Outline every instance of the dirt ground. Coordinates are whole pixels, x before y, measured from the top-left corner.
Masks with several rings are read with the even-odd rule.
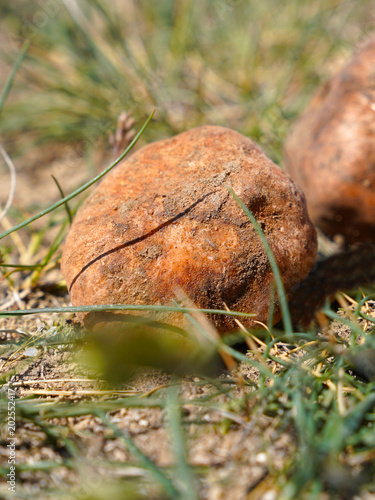
[[[217,390],[214,386],[203,382],[199,377],[187,377],[183,382],[180,396],[186,403],[183,407],[183,418],[189,443],[189,463],[205,471],[199,488],[203,499],[277,498],[277,490],[270,488],[270,475],[281,469],[294,450],[293,437],[286,429],[277,428],[278,419],[251,412],[251,404],[240,413],[227,414],[219,409],[229,398],[252,390],[251,386],[239,387],[231,391],[231,395],[221,395],[213,399],[219,408],[215,411],[196,404],[189,405],[187,401],[206,397]],[[15,370],[10,385],[16,390],[18,398],[33,395],[40,401],[92,402],[124,397],[115,393],[108,395],[94,394],[103,388],[103,384],[77,362],[77,350],[68,345],[39,349],[35,356],[25,356],[25,349],[12,357],[7,351],[20,336],[14,331],[18,329],[39,335],[45,332],[45,338],[52,339],[54,334],[51,317],[42,317],[23,320],[3,319],[0,323],[1,329],[14,330],[13,334],[3,335],[1,363],[2,372],[14,366]],[[132,457],[121,439],[108,436],[108,429],[95,417],[90,414],[76,417],[56,418],[47,421],[49,425],[65,427],[66,435],[72,439],[85,460],[85,473],[88,489],[101,477],[107,481],[124,477],[144,477],[144,470],[128,464]],[[174,463],[165,411],[159,408],[123,408],[109,412],[110,420],[131,436],[137,446],[158,466],[168,468]],[[31,464],[43,461],[59,463],[66,457],[66,449],[47,442],[45,433],[37,426],[22,419],[17,424],[17,459],[19,464]],[[38,492],[38,498],[50,498],[42,493],[46,488],[76,487],[78,492],[82,486],[82,471],[70,470],[66,467],[57,467],[46,472],[38,471],[19,472],[19,479],[23,491]],[[166,388],[170,380],[170,376],[157,370],[139,370],[132,382],[123,388],[127,396],[139,394],[152,395],[157,398]],[[5,461],[9,452],[3,439],[0,449],[0,463]],[[254,379],[254,374],[246,364],[241,369],[244,379]],[[223,374],[219,380],[235,387],[233,377]],[[111,461],[117,465],[111,468],[96,465],[100,462]],[[67,297],[59,298],[60,304],[66,304]],[[43,299],[43,306],[49,301],[46,295]],[[89,463],[95,458],[96,464]]]
[[[181,394],[184,427],[189,445],[188,460],[199,472],[199,491],[203,500],[277,499],[279,491],[278,476],[292,458],[296,448],[295,437],[291,429],[282,424],[282,414],[268,416],[258,409],[253,411],[256,401],[249,397],[246,406],[239,411],[228,412],[221,409],[234,397],[240,398],[253,391],[253,384],[245,385],[237,384],[232,375],[223,373],[216,382],[232,388],[227,394],[214,395],[218,388],[197,377],[186,377],[182,383]],[[66,402],[80,408],[86,404],[91,408],[109,401],[116,406],[106,414],[111,422],[132,438],[136,446],[158,466],[168,470],[174,463],[167,415],[165,409],[146,406],[149,396],[154,402],[163,397],[171,376],[156,370],[143,369],[127,384],[120,388],[123,392],[101,393],[106,389],[95,371],[86,369],[78,361],[76,343],[40,348],[28,355],[24,345],[17,354],[17,339],[23,337],[15,330],[20,329],[32,335],[43,335],[44,339],[60,341],[50,315],[20,319],[1,319],[2,338],[0,363],[2,373],[14,367],[14,373],[9,381],[19,397],[34,396],[34,401],[46,404]],[[20,491],[36,494],[38,498],[55,498],[46,491],[56,489],[61,492],[72,487],[79,497],[102,485],[121,478],[132,478],[147,485],[147,475],[144,469],[134,464],[134,457],[120,437],[114,437],[100,419],[83,411],[82,415],[48,419],[44,422],[53,428],[64,429],[63,435],[75,444],[78,453],[84,460],[80,469],[71,469],[65,465],[72,452],[59,440],[47,439],[45,429],[24,417],[17,422],[17,460],[19,465],[27,465],[29,469],[18,473]],[[68,296],[55,297],[39,291],[24,298],[26,306],[35,307],[35,302],[42,301],[43,306],[58,303],[65,306],[68,302]],[[144,395],[145,407],[121,407],[121,398]],[[239,371],[244,380],[256,384],[259,374],[242,362]],[[5,464],[9,453],[4,434],[0,443],[0,464]],[[334,334],[344,337],[349,335],[348,328],[338,322],[333,322],[332,327]],[[36,471],[32,469],[32,464],[55,463],[54,467]],[[79,334],[73,326],[66,334],[66,339],[76,339]],[[147,491],[150,498],[162,498],[151,484]],[[367,313],[375,317],[375,301],[367,306]],[[374,500],[374,495],[365,493],[355,499]],[[207,396],[211,397],[211,408],[204,405]],[[4,491],[5,482],[2,478],[0,489]],[[14,332],[5,334],[4,329]],[[196,404],[201,398],[202,406]]]

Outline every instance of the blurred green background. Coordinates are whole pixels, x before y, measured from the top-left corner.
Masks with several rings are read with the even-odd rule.
[[[46,143],[74,143],[80,155],[98,148],[109,148],[108,135],[116,129],[116,121],[121,111],[132,111],[138,127],[147,115],[156,107],[155,119],[142,138],[143,142],[160,139],[202,124],[218,124],[233,128],[257,141],[278,164],[282,162],[282,144],[294,118],[303,108],[317,86],[343,64],[355,48],[371,34],[375,24],[372,18],[373,1],[301,0],[278,1],[230,0],[159,0],[155,2],[143,0],[89,0],[42,0],[35,2],[17,0],[0,4],[1,27],[2,81],[7,76],[24,40],[30,39],[30,47],[2,116],[1,133],[11,154],[17,155],[26,153],[31,145]]]

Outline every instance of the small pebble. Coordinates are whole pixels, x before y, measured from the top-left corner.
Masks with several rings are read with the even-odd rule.
[[[24,356],[31,357],[36,356],[38,354],[38,350],[34,347],[29,347],[31,348],[27,348],[24,352]]]
[[[148,420],[144,419],[140,419],[142,420],[138,420],[140,421],[138,422],[141,427],[145,427],[145,428],[149,426],[149,424]]]
[[[257,454],[255,458],[256,463],[261,464],[266,464],[268,460],[266,453],[262,452],[262,453]]]
[[[261,497],[261,500],[276,500],[277,498],[277,492],[272,490],[267,492]]]

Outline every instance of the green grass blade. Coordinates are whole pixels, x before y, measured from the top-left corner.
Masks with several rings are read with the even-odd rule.
[[[41,262],[41,264],[30,265],[16,264],[12,264],[0,263],[0,267],[11,268],[15,268],[19,270],[33,270],[43,268],[44,266]]]
[[[166,404],[166,408],[169,421],[169,427],[175,455],[176,459],[177,475],[182,484],[181,498],[184,500],[199,500],[199,499],[196,489],[196,481],[192,470],[187,461],[187,453],[185,443],[183,424],[181,417],[181,411],[178,392],[178,385],[172,384],[168,389],[168,395]]]
[[[65,198],[65,195],[60,184],[57,179],[54,175],[51,175],[51,176],[55,183],[58,189],[62,199]],[[73,218],[72,213],[71,211],[68,203],[64,203],[65,207],[69,221],[70,225],[72,224]]]
[[[0,98],[0,114],[13,84],[15,77],[28,50],[30,43],[29,41],[25,41],[21,48],[19,53],[14,64],[10,75],[5,85],[4,89]]]
[[[145,469],[149,471],[154,478],[165,490],[169,497],[175,499],[179,498],[179,495],[171,480],[166,476],[163,473],[147,456],[143,454],[128,435],[122,431],[108,419],[103,411],[98,410],[93,413],[102,420],[103,424],[112,430],[115,436],[121,439],[132,454],[133,456],[137,458]]]
[[[18,230],[24,227],[34,221],[38,219],[51,212],[62,205],[66,203],[81,193],[103,177],[112,169],[123,159],[136,143],[141,136],[151,120],[155,112],[154,110],[150,115],[141,129],[130,144],[122,154],[108,167],[101,173],[91,180],[69,195],[34,216],[6,231],[0,234],[0,239],[1,239]]]
[[[293,330],[285,289],[277,263],[266,237],[253,214],[245,205],[242,201],[230,187],[227,187],[228,191],[245,213],[253,225],[265,249],[273,272],[279,297],[282,314],[282,319],[285,331],[288,335],[292,336]]]
[[[79,306],[45,308],[40,308],[5,311],[0,311],[0,316],[19,316],[42,313],[65,313],[88,312],[121,311],[146,311],[169,312],[182,312],[180,313],[198,312],[210,314],[219,314],[232,316],[253,317],[253,314],[223,310],[205,309],[188,308],[177,306],[140,305],[112,304],[107,305]]]

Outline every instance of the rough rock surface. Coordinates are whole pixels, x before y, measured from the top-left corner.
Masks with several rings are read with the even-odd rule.
[[[254,214],[267,237],[279,266],[288,292],[307,275],[315,259],[317,247],[315,230],[308,216],[303,194],[288,176],[266,156],[260,148],[249,139],[232,130],[215,126],[204,126],[142,148],[114,169],[102,182],[77,213],[64,247],[61,269],[68,285],[73,305],[108,304],[171,304],[181,289],[198,307],[223,309],[225,302],[232,310],[255,313],[258,321],[267,321],[270,292],[273,277],[266,253],[250,221],[228,192],[226,186],[230,186]],[[221,333],[237,328],[232,318],[217,315],[210,317]],[[185,325],[184,315],[174,314],[167,318],[170,324]],[[281,317],[276,304],[275,322]],[[247,326],[254,325],[253,320],[243,320]],[[88,324],[92,318],[80,316]]]
[[[347,243],[359,241],[375,241],[375,37],[373,37],[352,59],[342,71],[337,74],[321,88],[300,118],[286,141],[285,152],[285,162],[288,172],[304,191],[307,201],[309,214],[314,223],[330,236],[341,234]]]

